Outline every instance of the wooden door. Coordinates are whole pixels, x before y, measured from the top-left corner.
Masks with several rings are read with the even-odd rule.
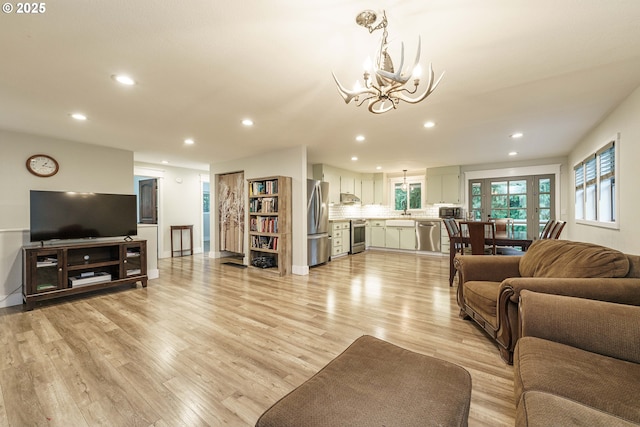
[[[157,180],[154,178],[139,181],[139,223],[144,224],[157,224]]]
[[[238,172],[222,175],[218,175],[217,180],[218,201],[219,215],[218,219],[219,223],[219,250],[226,251],[240,254],[244,253],[245,202],[244,189],[245,185],[243,172]]]

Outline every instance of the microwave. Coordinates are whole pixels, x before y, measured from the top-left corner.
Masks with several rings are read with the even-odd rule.
[[[449,218],[462,219],[463,217],[463,209],[459,207],[440,207],[439,210],[439,217],[442,218]]]

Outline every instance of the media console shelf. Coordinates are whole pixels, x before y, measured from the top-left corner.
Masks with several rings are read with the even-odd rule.
[[[81,244],[65,244],[45,246],[23,246],[23,299],[27,310],[31,310],[36,302],[130,283],[134,286],[140,281],[143,287],[147,286],[146,240],[135,240],[131,241],[106,241]]]

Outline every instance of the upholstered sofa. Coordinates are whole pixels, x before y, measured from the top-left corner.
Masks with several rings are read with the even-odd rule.
[[[516,346],[514,356],[514,382],[516,405],[516,426],[640,426],[640,307],[579,298],[538,293],[523,290],[521,294],[520,311],[521,336]]]
[[[513,351],[519,336],[517,308],[521,290],[526,289],[543,293],[563,295],[635,305],[640,305],[640,256],[628,255],[613,249],[589,243],[560,240],[543,239],[534,242],[523,256],[503,256],[457,255],[454,262],[459,274],[457,300],[461,310],[461,317],[474,319],[497,343],[502,357],[507,363],[512,363]]]

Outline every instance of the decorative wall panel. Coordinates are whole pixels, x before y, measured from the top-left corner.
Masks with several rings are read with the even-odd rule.
[[[220,251],[226,251],[240,254],[244,253],[245,202],[244,189],[244,172],[217,175],[218,202],[219,200],[219,247]]]

